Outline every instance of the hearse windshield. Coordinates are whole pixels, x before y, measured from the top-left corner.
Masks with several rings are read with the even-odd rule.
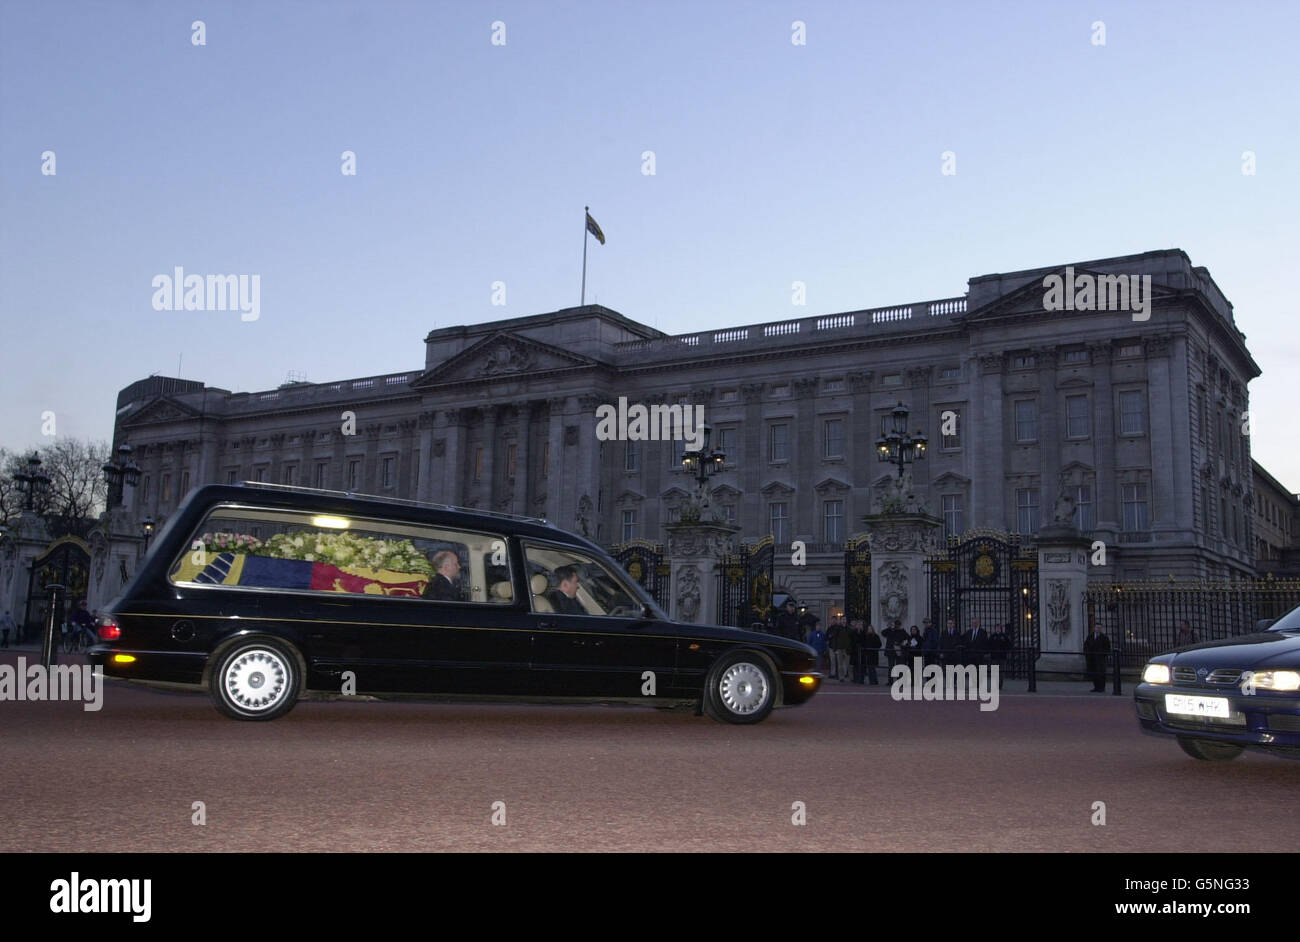
[[[1268,630],[1273,631],[1300,631],[1300,606],[1297,606],[1283,616],[1270,626]]]

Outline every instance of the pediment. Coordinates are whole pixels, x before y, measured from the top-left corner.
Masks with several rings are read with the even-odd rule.
[[[660,496],[662,500],[681,499],[689,497],[689,493],[685,490],[679,487],[674,486],[662,492]]]
[[[742,496],[742,492],[731,486],[726,484],[721,484],[716,487],[712,488],[712,495],[716,497],[729,500],[738,498]]]
[[[788,495],[794,493],[794,489],[783,482],[775,481],[769,483],[760,489],[760,493],[768,497],[776,495]]]
[[[1023,315],[1041,316],[1045,314],[1057,316],[1095,316],[1097,312],[1093,310],[1066,309],[1062,310],[1047,310],[1043,304],[1047,290],[1042,282],[1050,275],[1064,277],[1067,267],[1071,268],[1076,281],[1081,274],[1096,278],[1111,278],[1129,273],[1096,270],[1076,265],[1063,265],[1050,269],[1045,269],[1028,283],[985,305],[968,313],[964,319],[966,324],[973,324],[983,321]],[[1152,301],[1179,297],[1181,292],[1153,280],[1151,286]]]
[[[146,404],[121,423],[122,427],[127,428],[152,424],[160,424],[187,420],[200,417],[200,412],[167,396],[161,396]]]
[[[814,490],[819,493],[823,493],[827,491],[846,491],[852,489],[848,483],[832,477],[828,477],[814,486]]]
[[[1056,385],[1058,389],[1085,388],[1092,388],[1094,384],[1090,379],[1080,376],[1072,376],[1058,381]]]
[[[519,374],[537,375],[594,366],[597,362],[590,358],[529,338],[499,330],[423,373],[409,384],[414,388],[418,388],[453,383],[488,381],[504,376]]]
[[[645,499],[643,495],[631,490],[627,490],[618,495],[615,502],[622,503],[631,503],[640,502]]]
[[[932,486],[939,487],[949,487],[953,486],[962,487],[969,487],[971,483],[971,479],[962,475],[950,471],[944,473],[933,479]]]

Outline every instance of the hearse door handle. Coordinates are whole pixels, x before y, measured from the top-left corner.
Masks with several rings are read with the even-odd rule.
[[[543,620],[538,623],[540,628],[545,629],[551,629],[555,627],[555,623],[551,621],[547,620]]]

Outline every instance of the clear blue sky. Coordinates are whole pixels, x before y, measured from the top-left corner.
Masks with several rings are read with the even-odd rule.
[[[1289,487],[1300,490],[1300,431],[1291,384],[1300,354],[1292,301],[1300,209],[1295,3],[973,2],[592,2],[588,3],[0,2],[0,446],[40,445],[42,411],[55,411],[59,435],[109,437],[117,389],[152,372],[189,377],[240,391],[273,388],[293,369],[319,381],[419,368],[428,329],[542,312],[578,303],[583,205],[590,204],[609,241],[591,248],[587,297],[670,333],[959,295],[972,275],[1180,246],[1225,290],[1264,376],[1252,384],[1255,456]],[[260,274],[261,318],[243,323],[236,312],[154,312],[150,279],[179,265],[191,272]],[[791,306],[791,281],[808,284],[808,307]],[[357,176],[339,173],[343,150],[357,153]],[[957,175],[940,175],[940,154],[956,151]],[[1242,151],[1257,153],[1258,175],[1241,175]],[[791,45],[792,21],[806,22],[807,46]],[[491,305],[492,282],[506,282],[507,306]],[[56,152],[57,176],[40,174],[44,150]],[[192,46],[190,23],[205,22],[206,46]],[[656,175],[641,174],[644,150],[655,151]],[[491,45],[495,20],[506,23],[506,45]],[[1091,44],[1095,20],[1105,22],[1106,46]]]

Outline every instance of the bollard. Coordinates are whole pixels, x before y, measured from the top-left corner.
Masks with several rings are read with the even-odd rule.
[[[57,649],[57,632],[62,620],[61,616],[63,607],[63,585],[51,584],[46,587],[49,594],[49,600],[42,644],[41,663],[47,669],[54,663],[55,653]]]
[[[1120,651],[1112,651],[1111,656],[1113,664],[1113,686],[1112,695],[1122,695],[1121,664]]]

